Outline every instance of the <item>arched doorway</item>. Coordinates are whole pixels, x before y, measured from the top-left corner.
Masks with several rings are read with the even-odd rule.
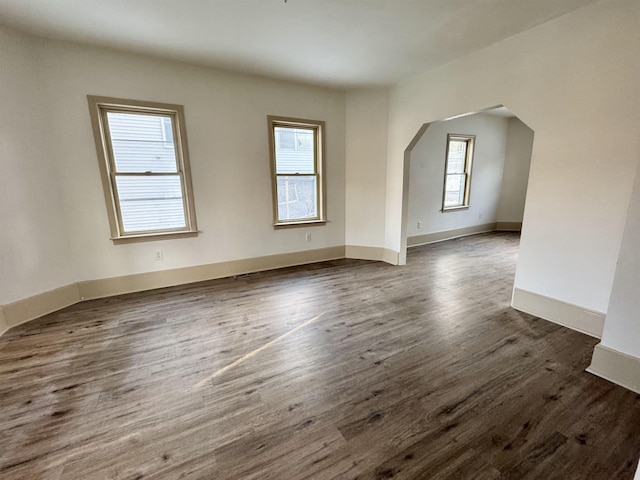
[[[423,124],[405,150],[404,162],[401,247],[400,254],[400,264],[406,263],[406,248],[486,231],[501,230],[520,230],[523,224],[526,194],[533,142],[534,132],[510,110],[501,105],[482,110]],[[462,174],[452,175],[447,173],[449,139],[474,138],[473,151],[467,179],[468,203],[448,208],[446,202],[447,179],[464,178]]]

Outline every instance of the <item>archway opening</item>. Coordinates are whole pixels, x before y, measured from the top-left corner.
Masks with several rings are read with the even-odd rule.
[[[534,131],[514,113],[501,104],[478,112],[471,112],[422,125],[405,151],[404,168],[402,224],[400,263],[405,264],[407,248],[489,231],[521,231],[525,216],[526,197],[534,138]],[[454,150],[463,144],[468,146],[457,149],[457,158]]]

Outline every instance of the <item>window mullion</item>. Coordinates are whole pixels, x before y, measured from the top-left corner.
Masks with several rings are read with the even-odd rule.
[[[318,176],[318,174],[316,173],[310,173],[306,174],[298,173],[276,173],[276,176],[282,176],[295,177],[314,176]]]
[[[182,176],[182,172],[179,171],[175,172],[153,172],[149,171],[143,172],[144,171],[136,172],[117,172],[117,171],[113,174],[120,176],[159,176],[157,177],[164,176]]]

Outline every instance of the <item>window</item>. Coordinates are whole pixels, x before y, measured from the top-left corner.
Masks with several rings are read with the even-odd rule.
[[[447,137],[447,143],[443,199],[443,211],[465,208],[469,207],[469,196],[472,164],[475,136],[469,135],[457,135],[449,134]]]
[[[197,234],[187,149],[183,106],[89,96],[89,104],[111,230],[112,240],[141,239],[170,235]]]
[[[324,122],[284,118],[269,116],[270,146],[271,155],[274,211],[274,223],[275,227],[304,224],[325,223],[325,214],[324,199],[325,195],[323,174],[324,162]]]

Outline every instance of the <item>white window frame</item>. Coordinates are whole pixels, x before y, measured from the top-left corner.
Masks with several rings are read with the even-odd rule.
[[[447,139],[444,170],[444,176],[442,202],[442,212],[455,211],[469,208],[470,200],[470,188],[475,142],[475,135],[457,134],[448,134]],[[464,184],[463,203],[458,205],[445,206],[447,179],[448,175],[459,175],[464,173]],[[453,174],[449,174],[449,149],[452,141],[463,141],[466,143],[464,169],[463,173]]]
[[[275,228],[314,225],[321,225],[326,223],[326,187],[324,177],[325,159],[324,155],[325,149],[325,122],[321,121],[272,116],[267,117],[269,129],[269,142],[272,178],[273,212],[273,224]],[[313,130],[314,173],[310,174],[301,174],[297,172],[277,173],[276,162],[276,127],[296,129],[308,129]],[[290,176],[314,177],[316,181],[316,216],[311,218],[289,219],[279,219],[277,182],[279,177],[292,177]],[[298,149],[297,139],[294,135],[294,149]]]
[[[195,212],[183,107],[179,105],[87,95],[98,159],[111,233],[111,239],[116,243],[150,240],[161,238],[187,236],[194,236],[198,234]],[[125,174],[116,171],[107,119],[108,112],[146,114],[153,116],[171,116],[173,128],[173,142],[178,170],[170,174],[180,176],[185,224],[183,228],[126,232],[123,226],[120,203],[116,186],[116,176]],[[159,176],[167,174],[150,172],[132,172],[131,175]],[[164,126],[162,124],[163,140],[167,141]]]

